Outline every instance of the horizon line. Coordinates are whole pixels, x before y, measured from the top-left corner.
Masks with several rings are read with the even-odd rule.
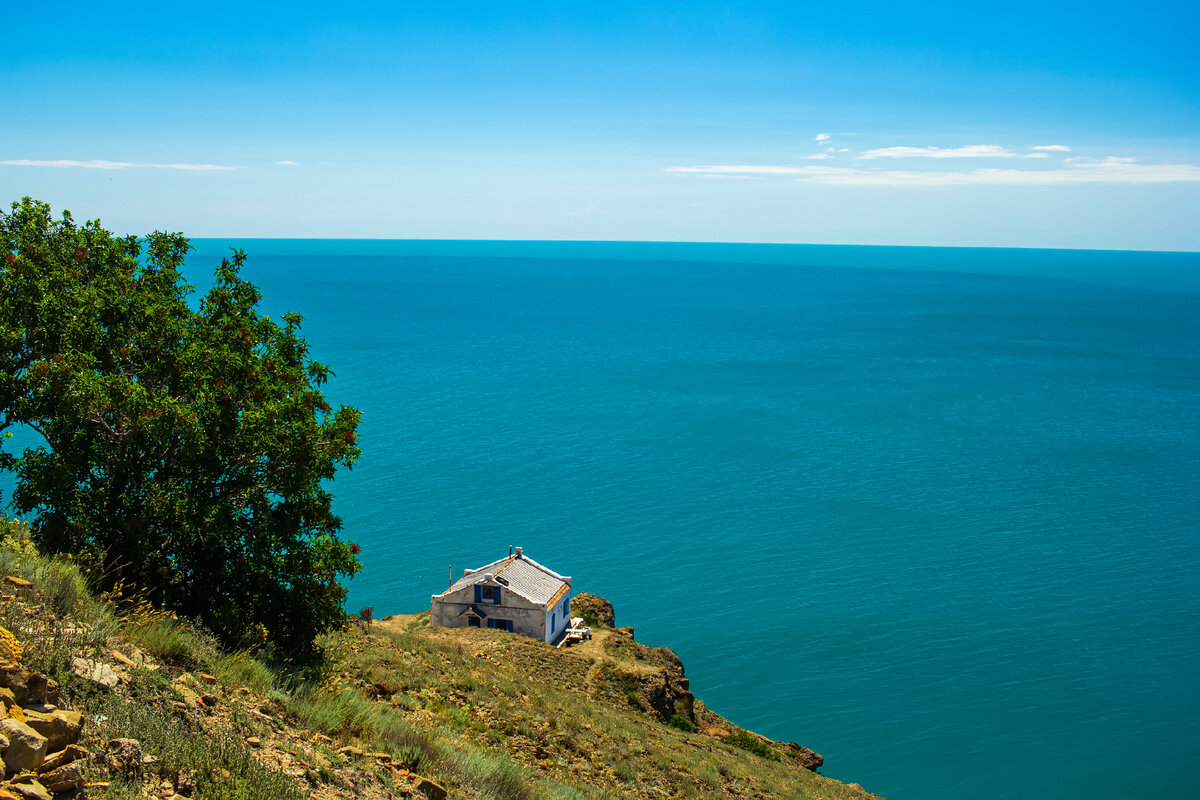
[[[1008,245],[952,245],[874,244],[839,242],[734,241],[630,239],[531,239],[505,238],[449,238],[415,237],[271,236],[209,235],[205,236],[186,236],[190,240],[306,241],[356,241],[446,243],[450,242],[469,243],[513,243],[602,244],[720,245],[787,247],[867,247],[921,249],[934,249],[1041,250],[1061,252],[1085,252],[1166,253],[1200,255],[1200,249],[1192,250],[1167,249],[1046,246]]]

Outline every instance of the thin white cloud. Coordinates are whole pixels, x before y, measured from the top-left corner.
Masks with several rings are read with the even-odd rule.
[[[954,148],[899,146],[873,149],[862,152],[857,158],[862,159],[893,158],[911,158],[915,157],[930,158],[1005,158],[1024,157],[1024,154],[1017,153],[999,145],[968,145]]]
[[[139,164],[134,166],[141,166],[158,169],[169,169],[191,171],[230,171],[241,169],[241,167],[209,164],[202,164],[175,163],[173,164]]]
[[[53,160],[12,159],[14,160],[0,160],[0,166],[23,166],[57,168],[76,168],[110,170],[121,170],[133,168],[147,168],[192,171],[231,171],[243,168],[241,167],[199,163],[175,163],[165,164],[95,160],[84,161],[63,159]]]
[[[818,133],[815,137],[815,141],[818,143],[823,143],[829,140],[832,134],[826,133]]]
[[[280,160],[280,161],[273,162],[277,165],[284,166],[293,166],[298,165],[298,162],[290,160]]]
[[[113,170],[130,168],[137,165],[132,163],[101,160],[82,161],[68,160],[41,160],[18,159],[14,160],[0,160],[0,165],[13,166],[25,166],[59,168],[80,168]]]
[[[1064,159],[1064,163],[1083,166],[1096,165],[1127,165],[1137,163],[1138,159],[1131,157],[1122,157],[1110,156],[1104,159],[1095,159],[1090,157],[1080,156]]]
[[[806,157],[809,160],[824,160],[833,158],[832,154],[826,152],[812,154]]]
[[[1104,159],[1070,159],[1067,167],[1054,169],[1005,169],[991,168],[968,171],[923,171],[875,170],[853,167],[775,165],[721,165],[667,168],[667,172],[717,177],[752,176],[785,176],[801,182],[826,185],[891,187],[1008,185],[1017,186],[1045,186],[1094,183],[1137,184],[1200,182],[1200,166],[1188,164],[1139,164],[1134,159],[1111,157]]]
[[[792,175],[805,174],[807,170],[826,169],[819,167],[812,167],[785,165],[712,165],[708,166],[683,166],[667,167],[664,171],[672,173],[695,174],[707,177],[724,176],[739,176],[743,177],[755,175]]]
[[[1069,152],[1072,150],[1069,146],[1057,144],[1051,145],[1041,145],[1035,146],[1031,149],[1035,151],[1058,152]]]

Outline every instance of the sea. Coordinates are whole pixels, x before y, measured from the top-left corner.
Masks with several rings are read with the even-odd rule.
[[[453,575],[508,554],[511,545],[614,604],[618,624],[635,626],[637,640],[678,653],[698,698],[742,727],[823,753],[822,773],[895,800],[1037,798],[1113,800],[1200,798],[1200,253],[1177,253],[782,245],[569,242],[199,239],[186,274],[201,289],[230,247],[248,252],[243,276],[263,288],[263,313],[300,312],[313,356],[336,372],[326,395],[360,409],[362,459],[332,483],[346,538],[361,544],[365,569],[349,583],[349,611],[372,607],[376,616],[425,610]]]

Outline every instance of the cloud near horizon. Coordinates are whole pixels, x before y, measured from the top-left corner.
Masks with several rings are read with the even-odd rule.
[[[855,158],[859,159],[896,158],[1040,158],[1046,157],[1046,153],[1018,153],[998,145],[968,145],[954,148],[898,146],[866,150]]]
[[[852,167],[777,165],[725,165],[668,167],[664,172],[714,177],[787,176],[799,182],[827,185],[900,187],[927,186],[1014,185],[1041,186],[1092,183],[1114,183],[1137,184],[1185,182],[1200,182],[1200,166],[1188,164],[1139,164],[1134,159],[1111,157],[1101,160],[1081,158],[1070,159],[1067,167],[1051,169],[1006,169],[990,168],[967,171],[928,171],[874,170]]]
[[[121,170],[135,168],[170,169],[188,171],[230,171],[244,169],[244,167],[219,165],[203,163],[176,163],[164,164],[133,162],[125,162],[93,159],[86,161],[61,159],[55,160],[12,159],[14,160],[0,160],[0,166],[24,166],[54,168],[74,168],[112,170]]]

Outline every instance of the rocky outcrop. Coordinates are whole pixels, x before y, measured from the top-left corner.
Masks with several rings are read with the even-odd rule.
[[[788,749],[788,754],[793,758],[804,768],[814,772],[823,764],[823,756],[794,742],[789,742],[785,745]]]
[[[604,626],[615,627],[615,614],[612,604],[603,598],[586,592],[582,592],[572,596],[570,602],[572,616],[591,616]]]
[[[2,755],[7,770],[19,772],[37,769],[43,762],[47,753],[48,744],[46,738],[21,721],[12,718],[0,721],[0,731],[9,743]]]
[[[59,702],[57,686],[43,674],[28,670],[19,663],[23,650],[9,631],[0,627],[0,769],[10,780],[0,785],[0,797],[18,797],[27,800],[50,800],[59,795],[73,795],[84,784],[87,752],[76,745],[83,729],[83,717],[79,712],[59,709],[53,704]]]

